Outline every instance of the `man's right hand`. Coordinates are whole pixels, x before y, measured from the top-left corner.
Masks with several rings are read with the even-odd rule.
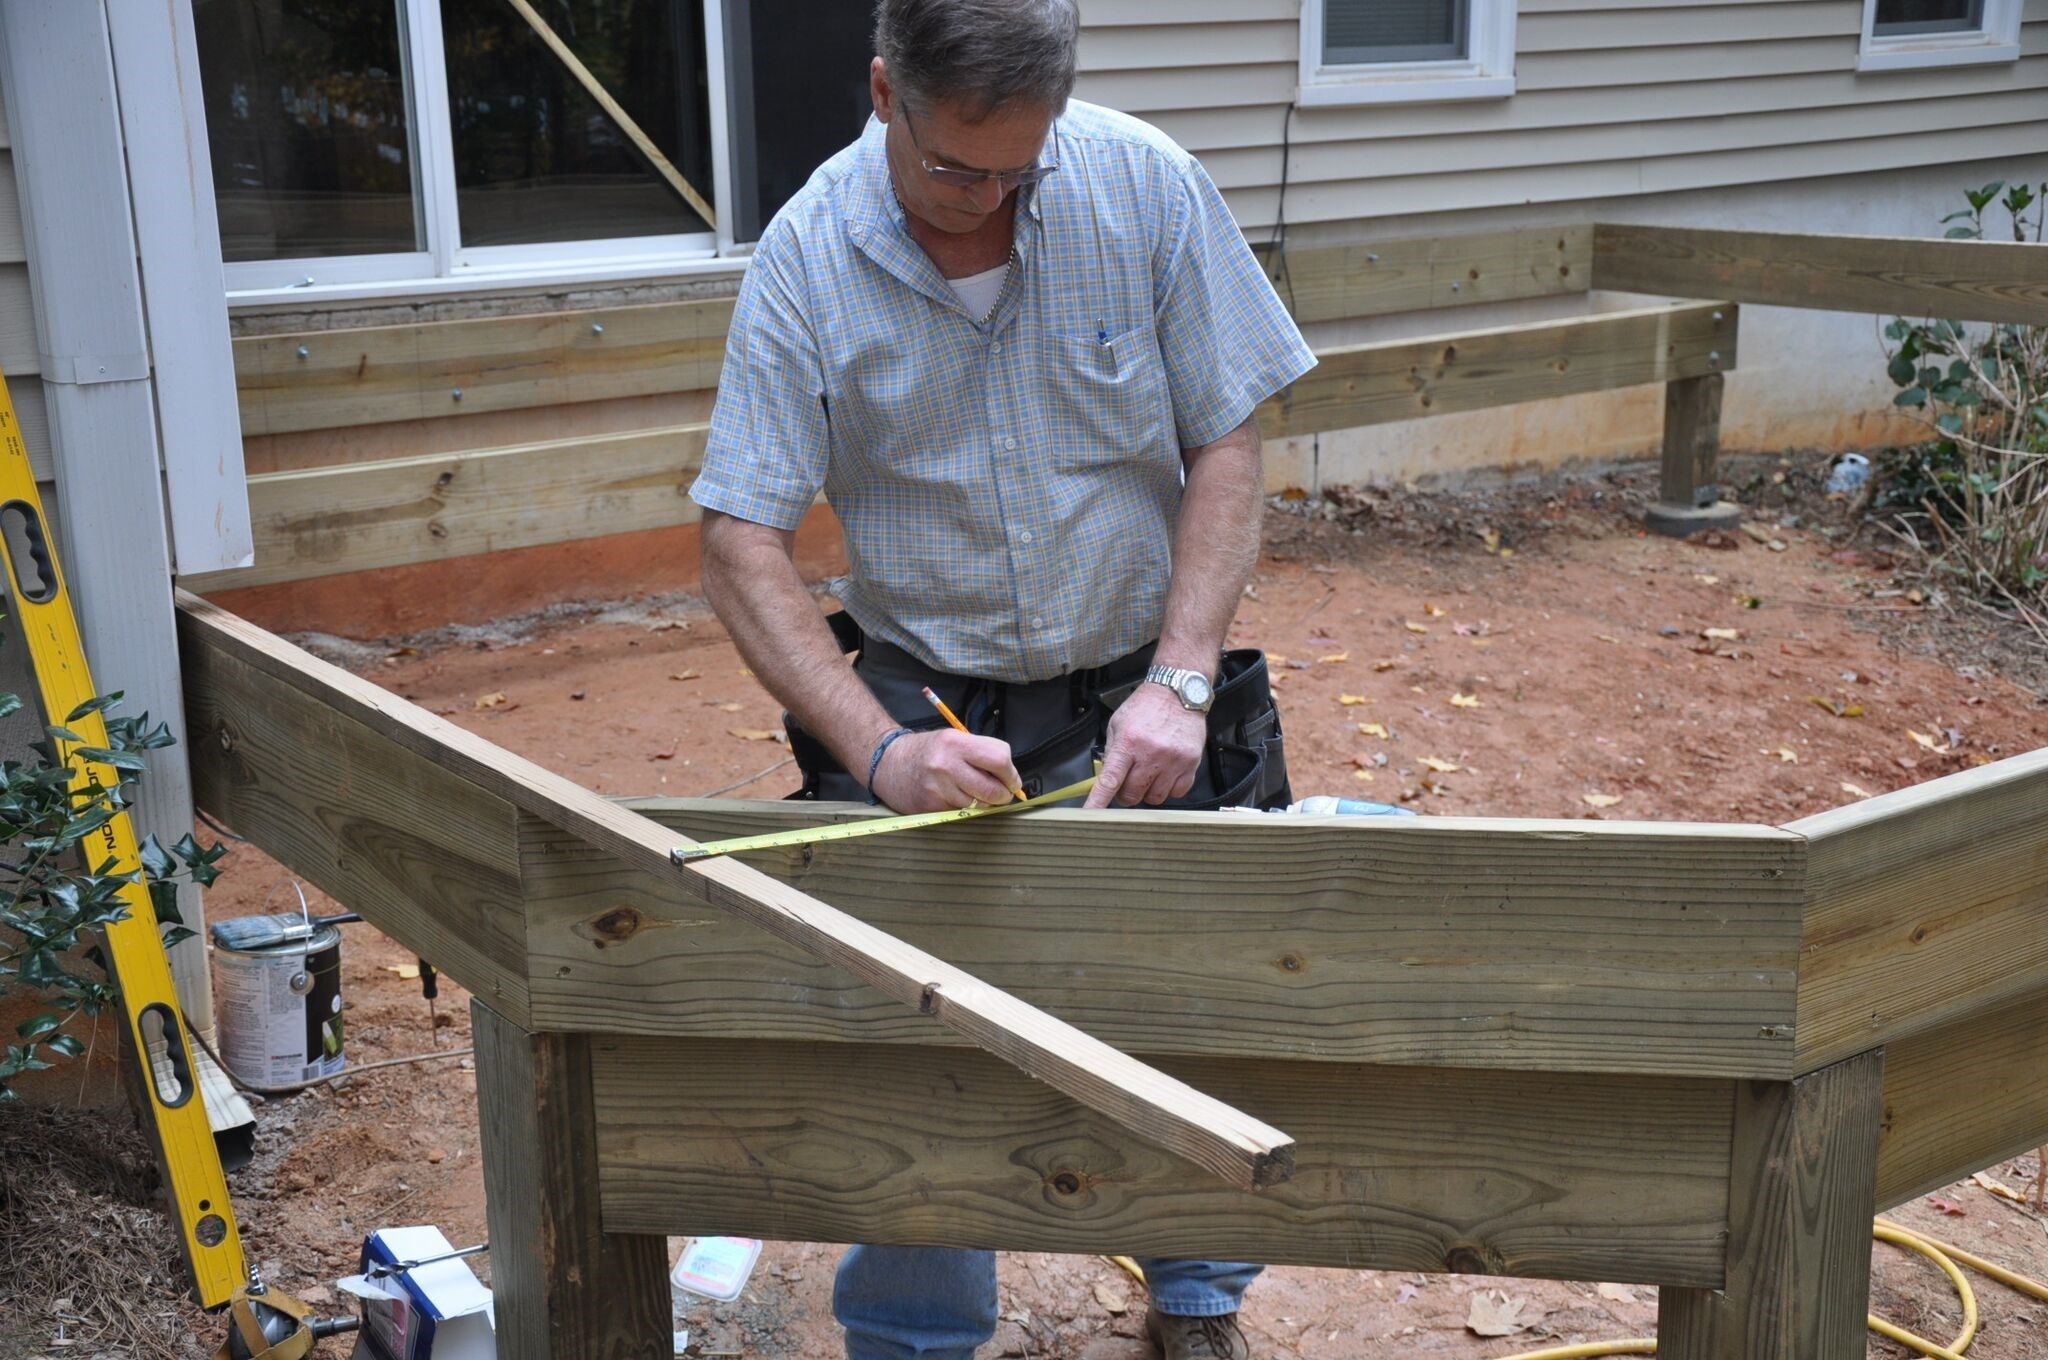
[[[872,791],[880,801],[899,814],[965,808],[971,801],[993,806],[1013,801],[1013,790],[1022,782],[1012,764],[1009,745],[999,739],[963,734],[949,729],[903,735],[890,744],[875,772]]]

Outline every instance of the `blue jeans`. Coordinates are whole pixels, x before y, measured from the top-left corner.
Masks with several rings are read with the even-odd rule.
[[[846,1330],[847,1360],[970,1360],[976,1348],[991,1337],[999,1320],[994,1252],[928,1247],[852,1246],[838,1267],[833,1303],[835,1316]],[[1163,1313],[1186,1316],[1214,1316],[1237,1312],[1244,1291],[1263,1268],[1256,1264],[1140,1259],[1153,1304]]]

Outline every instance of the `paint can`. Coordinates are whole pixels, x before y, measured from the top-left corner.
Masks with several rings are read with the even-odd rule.
[[[308,937],[262,948],[244,949],[215,945],[216,980],[215,1009],[220,1030],[222,1058],[234,1076],[253,1086],[286,1086],[334,1075],[345,1067],[340,979],[341,931],[332,924],[312,928]]]

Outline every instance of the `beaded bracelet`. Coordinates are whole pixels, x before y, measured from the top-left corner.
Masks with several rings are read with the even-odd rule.
[[[911,733],[912,728],[899,726],[886,734],[878,743],[873,752],[867,774],[868,804],[877,805],[881,802],[873,789],[876,772],[884,755],[892,743],[901,737]]]

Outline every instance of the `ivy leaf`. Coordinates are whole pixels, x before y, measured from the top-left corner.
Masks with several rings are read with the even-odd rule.
[[[56,1035],[45,1042],[43,1046],[50,1051],[58,1053],[66,1057],[78,1057],[84,1050],[84,1046],[75,1036],[67,1033]]]
[[[1923,407],[1926,403],[1926,393],[1924,389],[1917,386],[1905,388],[1894,397],[1894,405],[1902,407]]]
[[[117,691],[84,701],[67,715],[64,721],[68,723],[75,722],[89,714],[97,712],[104,712],[118,704],[123,696],[122,692]]]

